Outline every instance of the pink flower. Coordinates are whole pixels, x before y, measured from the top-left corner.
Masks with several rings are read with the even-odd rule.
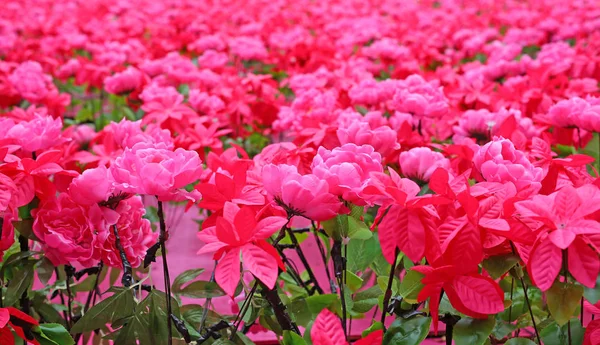
[[[189,94],[189,102],[195,110],[200,113],[207,114],[214,114],[224,109],[225,105],[223,101],[218,97],[207,93],[196,89],[192,89]]]
[[[104,79],[104,84],[106,91],[112,94],[120,95],[127,94],[134,91],[139,89],[144,83],[145,77],[141,71],[134,67],[129,67],[125,70],[108,77]]]
[[[96,247],[98,238],[96,234],[106,232],[107,228],[102,223],[102,214],[99,206],[95,205],[89,208],[85,208],[72,200],[68,194],[62,193],[56,199],[52,199],[44,203],[33,212],[34,219],[33,232],[43,245],[45,254],[50,259],[54,265],[68,264],[77,262],[89,268],[100,256]]]
[[[24,151],[31,152],[48,149],[65,141],[61,134],[63,125],[61,118],[54,119],[50,116],[46,115],[36,114],[33,119],[15,124],[6,134],[6,138],[12,138]]]
[[[130,148],[139,143],[157,144],[161,143],[165,145],[169,148],[173,147],[171,135],[169,131],[165,129],[161,129],[156,126],[150,125],[147,126],[145,132],[142,128],[142,120],[134,121],[123,119],[118,123],[112,122],[105,127],[102,132],[108,133],[112,134],[114,141],[122,148]]]
[[[547,121],[553,126],[566,128],[567,127],[576,127],[578,119],[585,110],[589,107],[589,103],[585,100],[579,97],[575,97],[570,99],[560,101],[551,107],[546,117]]]
[[[433,151],[427,147],[417,147],[407,151],[400,153],[399,163],[401,168],[402,174],[406,177],[426,184],[435,170],[440,167],[449,170],[450,168],[450,161],[441,153]]]
[[[412,114],[417,117],[442,117],[448,113],[449,104],[441,88],[434,83],[425,81],[420,75],[412,75],[398,84],[398,88],[393,100],[395,108],[399,112]]]
[[[319,147],[317,154],[314,158],[311,166],[313,174],[322,179],[327,180],[331,193],[341,196],[348,201],[360,205],[365,205],[365,202],[359,196],[362,190],[369,180],[369,176],[371,172],[382,172],[381,155],[374,151],[373,147],[369,145],[358,146],[354,144],[346,144],[330,151],[323,147]]]
[[[400,148],[400,146],[397,142],[397,137],[396,132],[387,126],[383,126],[372,129],[368,122],[358,121],[353,121],[347,128],[339,128],[337,131],[337,136],[341,144],[352,143],[359,145],[370,144],[384,158]]]
[[[201,161],[196,151],[189,151],[179,148],[173,151],[162,143],[153,144],[143,143],[138,143],[131,148],[127,148],[120,157],[116,158],[110,168],[110,172],[115,182],[115,189],[125,192],[157,196],[161,201],[180,200],[185,199],[196,200],[199,196],[196,191],[188,192],[181,189],[200,178],[202,171]]]
[[[158,233],[153,232],[149,220],[143,218],[146,212],[140,196],[134,196],[120,202],[115,211],[118,217],[116,225],[120,240],[121,245],[126,255],[129,262],[134,268],[140,266],[147,251],[157,240]],[[122,268],[122,262],[119,251],[116,246],[115,241],[114,229],[111,225],[109,231],[104,232],[99,236],[98,245],[104,263],[112,267]]]
[[[589,105],[583,109],[577,118],[575,118],[575,122],[576,126],[587,131],[600,132],[600,98],[588,96],[586,99]]]
[[[534,188],[540,188],[543,177],[543,172],[542,168],[534,167],[523,152],[515,148],[511,141],[501,138],[497,138],[478,149],[473,158],[473,164],[485,181],[492,182],[498,182],[502,183],[511,182],[519,189],[531,186]]]
[[[44,100],[49,90],[52,86],[52,78],[44,73],[42,67],[38,62],[30,61],[26,61],[19,65],[12,73],[9,77],[9,80],[22,97],[33,103],[38,103]]]
[[[212,50],[208,50],[201,55],[198,59],[198,65],[203,68],[215,69],[226,65],[228,61],[228,57],[227,54],[219,52]]]
[[[92,205],[107,200],[113,189],[111,177],[108,170],[105,166],[100,166],[96,168],[86,170],[79,176],[72,181],[68,191],[73,201],[81,205]]]
[[[229,41],[229,46],[231,53],[238,56],[244,60],[260,60],[266,58],[268,55],[268,53],[262,41],[262,40],[256,38],[244,36],[240,36],[235,38],[234,38]]]
[[[278,204],[282,206],[291,214],[302,215],[316,221],[322,221],[330,219],[337,215],[341,205],[341,203],[337,197],[329,192],[329,186],[327,182],[318,178],[314,175],[300,175],[295,166],[287,165],[278,165],[268,164],[262,170],[262,176],[265,189],[269,195],[273,197]]]

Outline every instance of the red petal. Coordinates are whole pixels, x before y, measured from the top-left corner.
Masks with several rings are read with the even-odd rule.
[[[259,247],[253,244],[248,244],[241,247],[242,256],[244,265],[250,272],[270,289],[274,288],[278,275],[278,265],[271,255]]]
[[[559,272],[562,264],[562,257],[561,250],[557,247],[546,237],[541,239],[531,252],[528,265],[530,275],[535,285],[543,291],[547,290],[551,287]]]
[[[233,297],[240,279],[240,253],[238,249],[233,249],[226,253],[219,261],[215,271],[215,279],[218,284],[229,296]]]
[[[593,289],[596,284],[596,279],[600,271],[600,262],[595,251],[591,248],[581,239],[577,237],[568,250],[568,266],[569,270],[575,279],[583,285]]]
[[[503,298],[504,294],[499,285],[492,279],[478,275],[473,275],[469,276],[458,276],[453,281],[453,287],[464,306],[471,311],[478,314],[495,314],[504,310]]]

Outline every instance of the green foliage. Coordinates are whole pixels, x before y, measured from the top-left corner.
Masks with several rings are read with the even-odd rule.
[[[495,319],[491,316],[486,319],[482,319],[462,318],[454,327],[453,338],[457,344],[482,345],[485,343],[495,326]]]
[[[383,340],[382,345],[416,345],[421,343],[426,337],[428,335],[431,323],[431,318],[427,317],[421,317],[417,316],[409,319],[398,319],[394,321],[385,334]]]

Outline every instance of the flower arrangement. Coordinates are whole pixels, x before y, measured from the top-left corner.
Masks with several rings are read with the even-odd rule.
[[[600,345],[600,220],[600,5],[590,1],[353,1],[228,1],[6,0],[0,12],[0,344],[49,345],[98,344],[132,345],[177,344],[251,345],[263,338],[284,345],[418,345],[442,336],[447,344]],[[184,258],[193,268],[173,276],[174,254],[191,245],[198,253]],[[182,243],[173,237],[174,232],[191,234],[195,243]],[[177,217],[194,218],[193,226],[178,226]],[[195,264],[202,255],[211,265]]]

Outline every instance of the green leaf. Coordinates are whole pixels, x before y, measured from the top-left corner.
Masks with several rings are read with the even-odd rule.
[[[125,326],[123,326],[115,340],[115,344],[126,345],[136,345],[138,339],[142,345],[143,344],[154,345],[159,343],[157,338],[152,335],[153,328],[151,329],[147,314],[137,313],[132,317],[131,317]]]
[[[217,283],[213,282],[205,281],[196,281],[177,291],[173,290],[173,293],[180,296],[192,298],[204,298],[219,297],[225,295],[225,292],[219,287]]]
[[[502,339],[508,336],[509,334],[517,329],[516,325],[507,322],[501,319],[496,319],[496,323],[494,328],[492,332],[492,335],[497,339]]]
[[[283,345],[306,345],[306,341],[300,336],[294,332],[288,331],[284,331],[283,336]]]
[[[197,269],[193,269],[187,270],[177,276],[173,282],[172,286],[173,292],[181,291],[181,289],[182,285],[194,279],[200,275],[204,270],[203,268],[199,268]]]
[[[4,302],[5,306],[11,306],[15,304],[22,295],[28,291],[32,284],[34,276],[34,262],[28,262],[22,267],[16,271],[9,283],[7,288]]]
[[[51,277],[54,273],[54,266],[50,260],[48,258],[44,257],[40,262],[37,268],[37,273],[38,277],[43,284],[47,285]]]
[[[458,321],[454,328],[453,337],[457,345],[458,344],[483,345],[493,330],[495,325],[495,321],[494,317],[489,317],[486,319],[473,319],[467,317]]]
[[[339,215],[327,221],[322,222],[323,228],[327,235],[334,240],[340,240],[348,234],[348,215]]]
[[[373,235],[371,231],[364,222],[360,220],[353,217],[348,217],[348,232],[347,237],[353,239],[362,240],[366,240],[372,237]],[[361,213],[362,216],[362,210]]]
[[[371,310],[375,306],[377,305],[379,296],[382,296],[382,291],[377,284],[368,289],[359,292],[355,294],[354,301],[354,305],[352,310],[359,313],[365,313]]]
[[[409,319],[399,319],[395,320],[385,334],[383,340],[382,345],[416,345],[421,343],[427,336],[429,332],[431,321],[431,317],[416,317]]]
[[[54,323],[43,323],[38,326],[33,330],[36,340],[42,345],[74,345],[75,342],[69,333],[63,325]]]
[[[568,325],[559,326],[556,322],[554,322],[541,330],[540,334],[542,341],[544,345],[562,345],[569,344],[568,337],[569,339]],[[573,319],[569,321],[571,333],[571,345],[581,345],[583,342],[583,338],[585,330],[582,327],[579,320]]]
[[[364,271],[373,261],[376,257],[379,250],[380,252],[379,242],[375,236],[365,240],[351,239],[347,249],[349,254],[347,260],[347,271],[354,272]]]
[[[556,282],[546,293],[546,297],[549,311],[557,323],[561,326],[566,324],[572,317],[580,303],[580,301],[583,295],[583,287],[575,284]]]
[[[531,340],[527,338],[511,338],[513,339],[509,339],[505,344],[506,345],[536,345],[536,343]]]
[[[104,327],[107,323],[115,321],[119,319],[128,317],[134,314],[135,303],[132,290],[125,288],[117,288],[114,294],[91,308],[83,316],[73,327],[71,330],[71,334],[83,333]]]
[[[421,279],[425,276],[419,272],[413,270],[409,270],[402,280],[400,284],[399,291],[400,295],[408,302],[413,304],[417,303],[417,297],[424,285],[421,283]]]
[[[346,282],[351,291],[354,292],[361,288],[363,283],[363,279],[362,279],[353,273],[349,271],[346,270],[346,276],[347,282]]]
[[[214,345],[236,345],[233,342],[225,338],[221,338],[219,339],[212,344]]]
[[[519,262],[519,257],[513,254],[508,254],[504,255],[493,256],[488,258],[483,261],[483,267],[490,275],[494,279],[498,279],[507,272]]]

